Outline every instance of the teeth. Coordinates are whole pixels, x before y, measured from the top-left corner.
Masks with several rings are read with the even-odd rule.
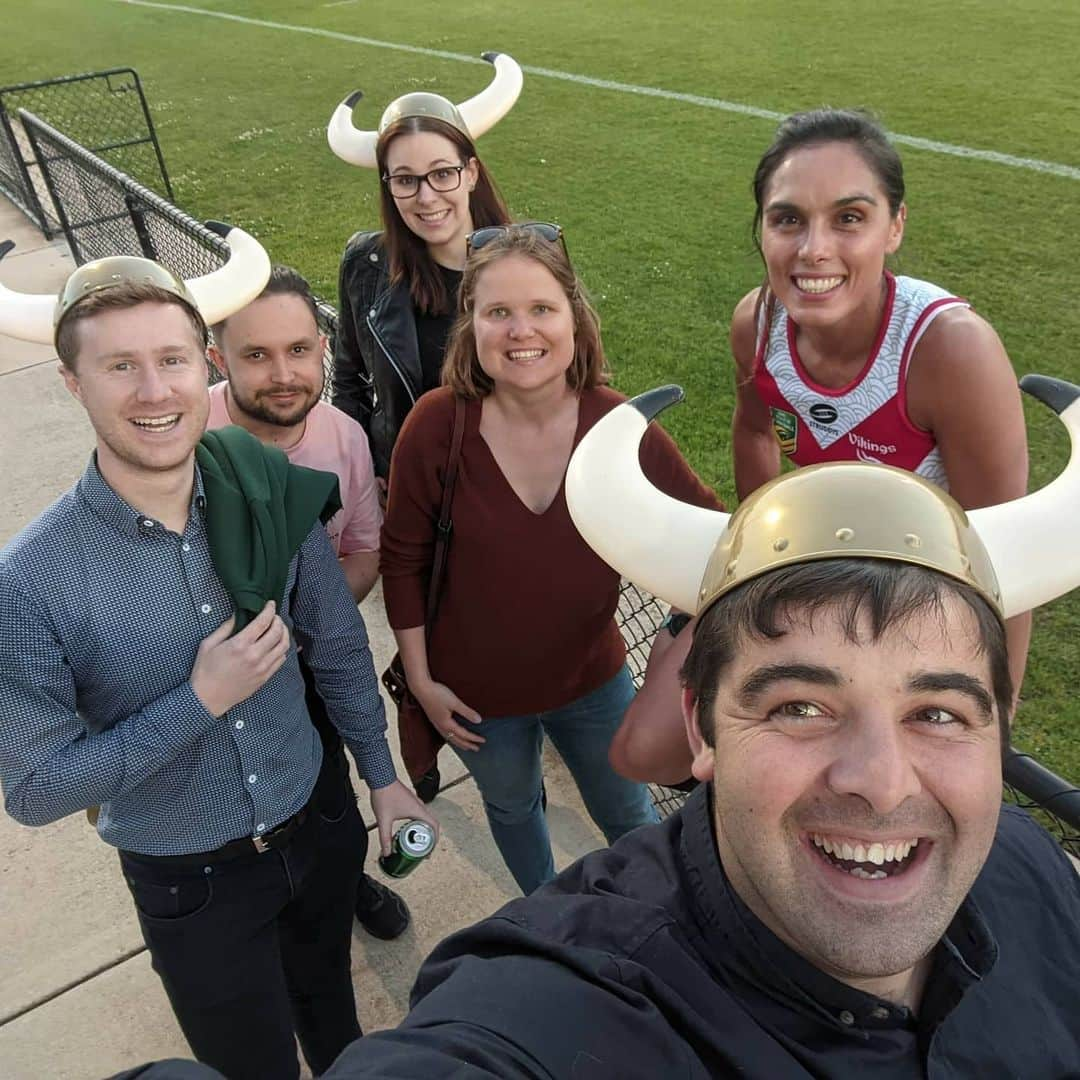
[[[508,352],[508,357],[512,360],[524,360],[538,358],[543,355],[543,349],[533,349],[531,350],[517,350]]]
[[[857,842],[853,844],[838,840],[834,840],[820,834],[812,834],[812,843],[837,859],[880,866],[887,862],[900,862],[906,859],[918,843],[918,839],[888,843],[874,842],[867,844]]]
[[[132,422],[140,426],[151,428],[162,428],[167,427],[177,422],[179,418],[179,414],[175,414],[167,417],[149,418],[133,418]]]
[[[861,866],[857,866],[848,871],[851,875],[864,880],[881,880],[889,877],[884,871],[876,870],[871,872],[864,870]]]
[[[797,286],[801,291],[818,294],[826,292],[839,286],[845,279],[841,276],[826,278],[795,278],[795,282]]]

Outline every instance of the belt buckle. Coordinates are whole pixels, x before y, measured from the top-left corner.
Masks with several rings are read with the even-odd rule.
[[[254,836],[252,839],[253,844],[257,852],[262,853],[271,850],[271,845],[269,845],[263,836]]]

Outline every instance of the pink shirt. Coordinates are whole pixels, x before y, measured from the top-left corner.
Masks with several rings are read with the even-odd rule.
[[[304,434],[298,443],[285,451],[290,461],[295,464],[336,474],[339,480],[342,509],[327,524],[326,528],[337,555],[342,556],[362,551],[378,551],[382,520],[367,435],[358,423],[336,408],[320,400],[308,414]],[[210,387],[210,407],[207,425],[208,431],[233,424],[228,411],[226,392],[227,383],[223,381]]]

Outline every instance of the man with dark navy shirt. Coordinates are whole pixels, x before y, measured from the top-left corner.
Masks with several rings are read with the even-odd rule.
[[[685,610],[697,596],[698,625],[684,670],[683,706],[698,788],[679,812],[579,861],[548,886],[443,942],[422,967],[404,1023],[349,1046],[328,1077],[507,1078],[804,1077],[1060,1077],[1080,1075],[1080,881],[1059,846],[1021,810],[1001,806],[1001,768],[1011,697],[1003,618],[1080,583],[1078,562],[1047,568],[1037,549],[1050,530],[1042,516],[1062,511],[1035,497],[970,515],[932,485],[898,470],[858,463],[821,466],[785,476],[751,496],[732,517],[689,509],[650,493],[631,452],[650,415],[645,397],[615,410],[581,442],[568,474],[567,496],[576,525],[594,549],[624,573]],[[1080,430],[1080,390],[1069,388],[1055,401],[1074,438]],[[1062,501],[1078,499],[1080,468],[1070,467],[1054,491]],[[1038,565],[1039,591],[1027,590]]]

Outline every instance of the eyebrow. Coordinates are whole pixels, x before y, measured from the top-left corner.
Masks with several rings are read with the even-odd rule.
[[[839,672],[834,669],[816,665],[792,663],[794,664],[774,664],[761,667],[752,672],[743,682],[738,691],[737,698],[742,707],[751,707],[760,695],[775,683],[785,681],[800,681],[822,686],[835,687],[841,685],[842,678]]]
[[[975,704],[984,720],[987,724],[992,718],[992,697],[976,678],[961,672],[926,672],[909,678],[907,685],[908,691],[917,693],[954,691],[968,697]]]
[[[100,361],[105,361],[117,359],[132,359],[140,357],[140,352],[136,350],[118,350],[100,355],[96,358]],[[162,355],[168,353],[183,352],[188,346],[177,344],[165,345],[153,350],[153,355]]]
[[[444,165],[456,165],[457,163],[445,158],[438,158],[429,163],[426,172]],[[391,175],[397,175],[403,170],[410,175],[422,175],[412,172],[406,165],[402,165],[390,170]]]
[[[878,200],[868,193],[856,193],[836,199],[832,204],[835,209],[861,202],[867,203],[874,206],[878,205]],[[793,211],[801,209],[798,205],[792,202],[783,200],[779,200],[769,203],[764,212],[769,213],[780,211]]]
[[[246,342],[241,345],[238,351],[242,354],[249,353],[255,351],[271,351],[271,347],[261,343],[257,341]],[[283,347],[288,349],[300,344],[308,345],[318,340],[319,333],[309,335],[301,335],[292,340],[288,341]]]

